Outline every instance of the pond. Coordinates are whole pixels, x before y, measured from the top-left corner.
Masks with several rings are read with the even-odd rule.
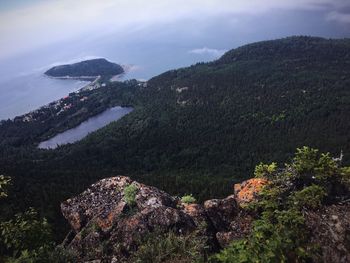
[[[110,108],[99,114],[86,120],[76,127],[68,130],[53,137],[46,141],[41,142],[37,148],[44,149],[53,149],[59,146],[64,144],[73,143],[82,139],[90,133],[95,131],[107,125],[108,124],[121,118],[125,115],[131,112],[134,109],[130,107],[121,107],[117,106],[117,107]]]

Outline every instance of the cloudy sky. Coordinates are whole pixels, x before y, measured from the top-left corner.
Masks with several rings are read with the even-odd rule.
[[[295,35],[310,35],[328,37],[350,37],[350,0],[184,0],[43,0],[0,0],[0,62],[16,57],[39,53],[52,56],[51,62],[77,58],[84,56],[88,57],[112,55],[123,62],[134,62],[136,53],[140,60],[148,61],[155,52],[162,54],[161,63],[174,64],[169,66],[181,66],[180,59],[186,64],[198,60],[208,60],[218,57],[227,50],[249,42]],[[169,49],[174,50],[174,56],[168,56]]]

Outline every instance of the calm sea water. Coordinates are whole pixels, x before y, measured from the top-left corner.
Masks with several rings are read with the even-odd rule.
[[[13,77],[9,79],[0,79],[0,120],[9,118],[13,118],[16,116],[21,115],[30,111],[38,108],[52,101],[59,99],[80,88],[86,85],[89,82],[74,80],[66,80],[52,79],[47,77],[40,72]]]
[[[110,123],[119,119],[133,110],[133,108],[127,107],[118,107],[120,106],[108,109],[100,114],[96,116],[90,118],[76,127],[59,134],[48,140],[40,143],[38,147],[42,149],[53,149],[60,145],[71,143],[73,143],[80,140],[86,136],[90,133],[99,129]]]

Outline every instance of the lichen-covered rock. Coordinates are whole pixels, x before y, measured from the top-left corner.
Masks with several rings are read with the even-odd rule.
[[[207,214],[214,226],[217,231],[224,231],[229,228],[231,222],[237,214],[238,212],[237,204],[234,195],[231,195],[224,199],[216,199],[208,200],[204,202],[204,207]]]
[[[155,231],[162,233],[173,231],[178,234],[195,233],[207,241],[211,248],[215,250],[219,247],[227,244],[238,232],[232,228],[232,223],[240,212],[234,194],[224,199],[215,199],[206,201],[204,205],[196,204],[184,204],[180,200],[156,188],[139,183],[123,176],[119,176],[102,180],[92,185],[81,194],[62,203],[61,208],[63,214],[73,228],[62,245],[77,252],[80,262],[84,262],[96,260],[103,260],[100,262],[121,262],[129,257],[135,251],[142,240],[149,233]],[[131,184],[135,190],[134,196],[126,198],[126,188],[130,189]],[[127,199],[133,198],[131,203]]]
[[[311,241],[318,245],[322,252],[319,258],[315,258],[313,262],[336,262],[343,263],[350,262],[350,203],[344,203],[346,204],[341,204],[326,206],[316,211],[305,211],[305,222],[309,229],[310,229]]]
[[[123,189],[133,181],[129,178],[120,176],[101,180],[95,184],[91,185],[86,191],[76,197],[67,200],[61,204],[61,210],[63,215],[69,222],[73,230],[77,233],[93,218],[98,215],[99,218],[104,220],[110,218],[112,214],[118,213],[117,208],[122,200],[123,196]]]
[[[209,221],[207,214],[203,206],[198,204],[182,204],[181,210],[192,218],[197,226],[202,224],[205,223],[207,224]]]
[[[234,192],[235,198],[237,202],[239,205],[246,204],[255,200],[257,196],[257,195],[263,188],[265,186],[269,183],[267,179],[261,178],[254,178],[247,180],[239,184],[235,184],[234,187]]]
[[[205,210],[198,207],[197,213],[191,214],[189,210],[184,210],[177,208],[178,200],[164,192],[154,187],[144,185],[132,180],[127,177],[119,176],[101,180],[79,195],[62,203],[61,208],[63,214],[70,224],[75,234],[65,241],[66,246],[77,251],[82,261],[95,260],[101,259],[107,254],[110,258],[113,256],[118,259],[128,257],[131,251],[135,250],[140,239],[144,235],[148,232],[156,230],[165,232],[171,230],[181,233],[193,231],[196,227],[196,221],[201,216],[206,220]],[[129,206],[124,199],[124,189],[131,184],[135,185],[137,189],[134,199],[135,203],[133,206]]]
[[[240,211],[238,215],[231,221],[230,226],[231,231],[234,233],[233,239],[238,239],[243,238],[249,235],[251,231],[252,227],[253,220],[254,220],[252,216],[244,211]]]

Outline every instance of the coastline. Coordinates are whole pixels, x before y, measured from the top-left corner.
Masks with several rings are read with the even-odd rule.
[[[91,82],[87,84],[76,91],[77,92],[82,92],[80,91],[95,89],[100,87],[100,85],[98,82],[101,78],[101,76],[78,76],[74,77],[68,76],[56,77],[45,74],[42,74],[45,76],[52,79],[69,80],[76,80],[85,81],[89,81]]]
[[[65,76],[57,77],[48,75],[44,73],[45,76],[52,79],[72,80],[76,80],[89,81],[94,80],[99,77],[101,76],[78,76],[74,77],[70,76]]]
[[[56,77],[48,75],[44,73],[41,75],[51,79],[70,80],[88,81],[90,82],[76,90],[71,92],[77,94],[84,91],[90,91],[104,87],[107,83],[101,83],[102,76],[77,76],[73,77],[69,76]],[[0,120],[0,122],[9,119],[13,121],[22,119],[24,121],[32,121],[32,115],[39,112],[44,109],[49,108],[53,105],[58,105],[65,98],[69,95],[62,97],[58,98],[60,99],[53,100],[36,108],[32,110],[27,111],[26,113],[17,115],[11,118],[5,118]],[[113,82],[114,81],[121,81],[127,72],[123,66],[124,72],[111,77],[109,81]]]

